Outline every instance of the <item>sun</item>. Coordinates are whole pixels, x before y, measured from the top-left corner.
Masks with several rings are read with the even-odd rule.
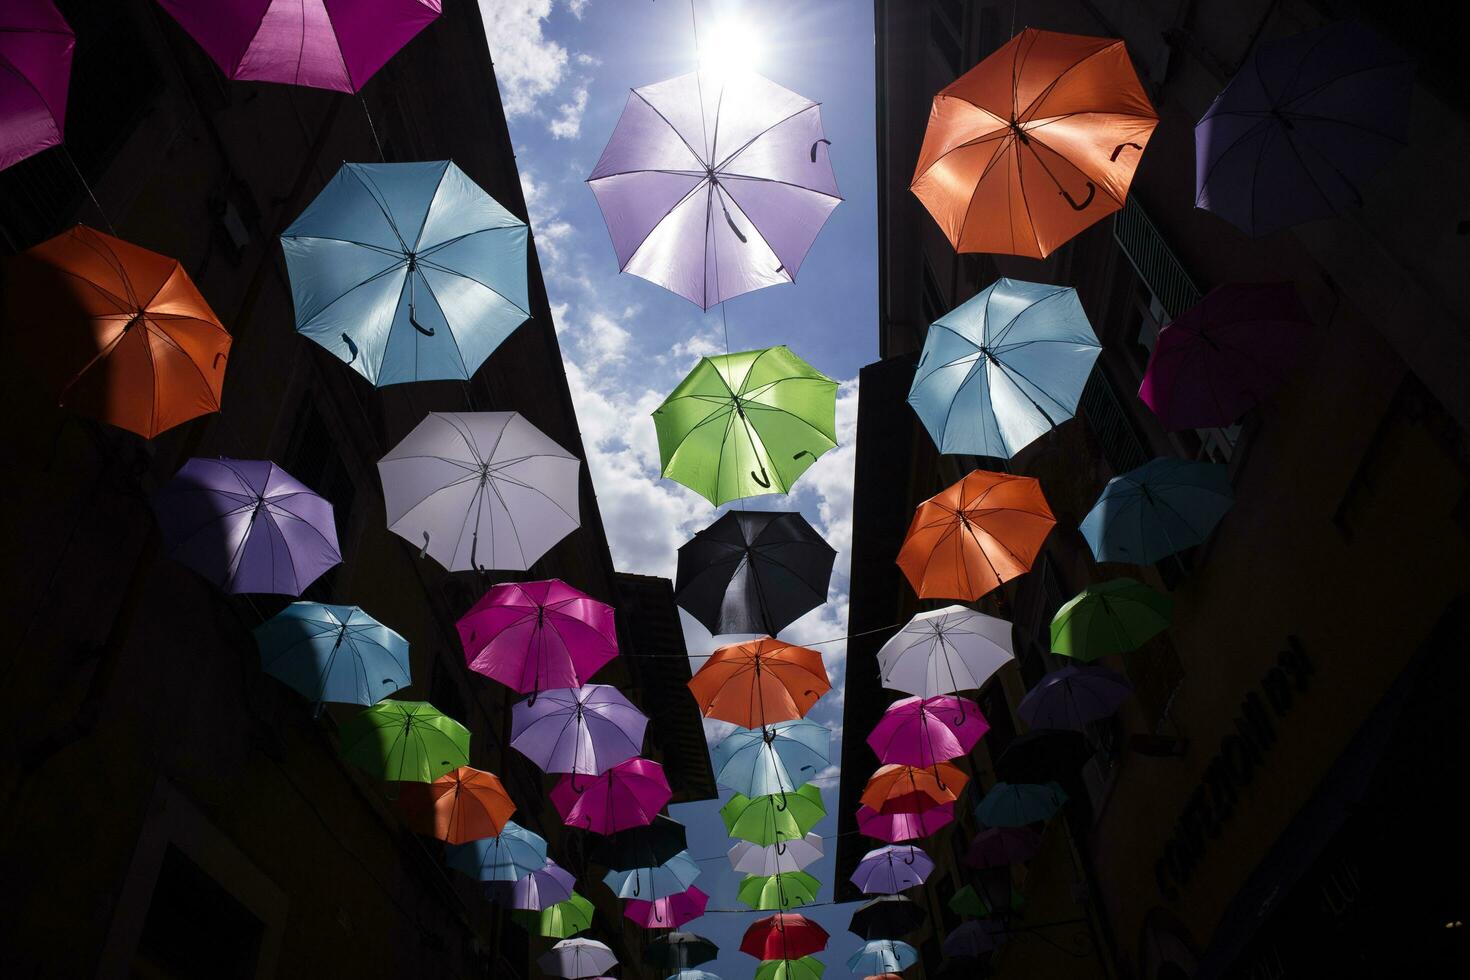
[[[699,41],[699,68],[705,73],[719,77],[723,77],[757,71],[764,54],[764,47],[757,33],[748,22],[732,18],[720,18],[708,28],[701,25]]]

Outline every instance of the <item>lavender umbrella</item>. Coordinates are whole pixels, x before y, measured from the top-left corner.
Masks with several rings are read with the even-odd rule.
[[[544,866],[523,876],[512,882],[500,881],[491,882],[486,889],[488,897],[514,909],[540,911],[570,899],[575,887],[575,877],[548,858]]]
[[[1040,835],[1026,828],[994,828],[983,831],[974,837],[964,857],[965,864],[981,869],[1001,867],[1030,860],[1040,849],[1041,841]]]
[[[792,280],[819,230],[841,199],[826,149],[818,105],[752,72],[733,72],[723,76],[696,72],[633,90],[618,123],[588,181],[602,210],[621,270],[656,283],[706,309],[737,295]]]
[[[615,688],[605,685],[587,685],[579,688],[553,689],[513,705],[511,745],[545,772],[600,775],[614,765],[639,755],[648,719]]]
[[[341,562],[332,505],[270,461],[192,458],[154,495],[153,504],[166,549],[173,557],[229,593],[270,593],[297,596],[326,570]]]
[[[935,867],[933,860],[921,849],[912,845],[891,845],[868,851],[859,862],[850,879],[864,894],[893,894],[924,883]]]
[[[1132,693],[1132,685],[1121,675],[1104,666],[1095,665],[1067,666],[1045,675],[1017,706],[1017,713],[1030,727],[1080,730],[1089,724],[1112,715]]]
[[[62,141],[73,51],[75,43],[74,33],[50,0],[7,0],[0,8],[0,171]]]
[[[947,957],[978,957],[992,951],[1008,938],[1009,927],[1005,922],[993,919],[986,920],[978,919],[961,924],[948,934],[942,945],[942,952]]]

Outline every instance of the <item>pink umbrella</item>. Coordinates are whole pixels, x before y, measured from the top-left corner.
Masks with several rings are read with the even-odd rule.
[[[966,755],[989,728],[976,703],[953,695],[942,695],[928,698],[910,697],[891,704],[867,740],[882,763],[925,767]]]
[[[610,768],[590,782],[577,784],[575,775],[564,776],[552,790],[551,799],[567,825],[601,834],[612,834],[624,829],[649,825],[671,798],[671,791],[661,764],[642,758],[631,758]]]
[[[584,594],[561,581],[555,580],[501,584],[492,588],[456,623],[469,667],[523,694],[549,689],[580,687],[618,652],[613,608]]]
[[[62,141],[71,66],[75,39],[72,30],[50,0],[6,0],[0,7],[0,171]]]
[[[159,0],[160,4],[193,36],[229,78],[283,83],[346,92],[358,92],[370,77],[441,12],[441,0]]]
[[[652,901],[636,899],[627,900],[625,907],[625,917],[646,928],[674,929],[702,916],[708,903],[708,895],[697,887],[692,886],[686,890]]]
[[[954,821],[954,802],[947,802],[939,806],[917,813],[881,813],[863,805],[857,810],[857,820],[859,832],[871,838],[893,843],[926,837]]]
[[[983,831],[975,836],[964,857],[965,863],[979,869],[1001,867],[1027,861],[1039,851],[1041,844],[1041,836],[1028,828],[994,828]]]

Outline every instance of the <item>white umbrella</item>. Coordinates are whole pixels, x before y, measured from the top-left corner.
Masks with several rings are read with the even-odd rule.
[[[926,698],[980,688],[999,669],[1014,658],[1010,622],[982,614],[963,606],[956,605],[917,614],[879,650],[878,659],[883,687]]]
[[[525,570],[579,525],[579,485],[580,461],[515,412],[482,413],[431,413],[379,462],[389,527],[451,571],[486,569]]]
[[[804,838],[763,846],[745,841],[737,841],[727,854],[733,870],[746,875],[766,876],[803,870],[820,859],[824,853],[822,837],[814,833],[807,833]]]
[[[547,952],[538,958],[537,963],[546,974],[576,980],[583,978],[601,976],[619,962],[608,946],[593,940],[578,938],[570,938],[558,942]]]

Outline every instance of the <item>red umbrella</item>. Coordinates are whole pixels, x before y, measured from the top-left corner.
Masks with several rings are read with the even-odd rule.
[[[741,951],[762,960],[792,960],[824,951],[830,936],[822,926],[799,914],[781,912],[752,922],[746,931],[740,947]]]

